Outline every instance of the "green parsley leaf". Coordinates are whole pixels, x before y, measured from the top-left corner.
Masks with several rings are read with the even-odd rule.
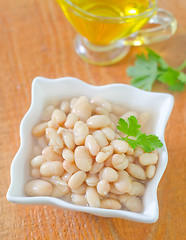
[[[135,116],[131,116],[125,121],[124,119],[120,118],[118,124],[117,129],[127,135],[126,137],[121,137],[120,139],[125,141],[134,149],[138,146],[139,146],[146,152],[151,152],[157,148],[161,148],[163,145],[162,143],[156,135],[146,135],[146,134],[141,132],[140,127],[141,129],[141,125],[138,124],[138,121]],[[130,138],[132,137],[136,137],[134,139]]]
[[[136,87],[149,91],[151,90],[154,83],[157,80],[163,83],[168,85],[170,90],[175,91],[180,91],[184,90],[184,84],[186,84],[186,74],[180,71],[186,68],[186,61],[185,61],[176,69],[174,69],[167,64],[163,58],[152,50],[148,48],[147,47],[147,51],[148,53],[146,57],[143,53],[140,55],[136,56],[137,60],[135,62],[134,66],[130,66],[127,70],[127,72],[128,76],[132,77],[131,84]]]

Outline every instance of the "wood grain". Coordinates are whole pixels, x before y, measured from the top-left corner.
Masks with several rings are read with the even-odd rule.
[[[1,154],[0,165],[0,239],[6,240],[25,239],[56,239],[71,240],[75,239],[118,240],[128,239],[133,240],[180,240],[185,239],[186,217],[185,185],[186,181],[186,145],[186,92],[174,93],[175,105],[166,129],[165,136],[169,154],[169,162],[165,173],[158,187],[158,194],[160,213],[158,221],[153,224],[142,224],[114,218],[103,218],[81,213],[63,210],[50,206],[41,206],[17,205],[8,202],[5,197],[10,181],[9,171],[12,159],[19,147],[19,125],[22,118],[28,109],[31,101],[31,83],[34,77],[41,76],[52,78],[67,76],[73,76],[81,79],[91,84],[99,85],[111,83],[129,83],[125,70],[134,60],[136,52],[141,52],[144,48],[133,48],[128,56],[120,62],[110,67],[96,67],[81,61],[73,50],[73,41],[75,33],[63,15],[55,0],[21,0],[17,1],[7,0],[0,0],[0,87],[0,150]],[[164,57],[173,67],[178,65],[186,58],[186,2],[181,0],[159,0],[159,6],[172,12],[178,20],[178,32],[170,40],[150,46]],[[167,88],[160,84],[156,84],[153,91],[168,92]]]

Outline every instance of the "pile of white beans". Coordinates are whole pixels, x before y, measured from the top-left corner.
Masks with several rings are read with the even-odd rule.
[[[134,115],[142,126],[148,121],[149,117],[148,113],[139,113],[132,111],[127,111],[125,107],[110,102],[100,97],[94,97],[90,100],[85,96],[69,99],[71,100],[54,101],[44,109],[41,119],[43,121],[33,128],[32,134],[36,139],[36,144],[33,149],[35,155],[31,160],[31,175],[34,179],[28,181],[25,186],[25,191],[28,196],[50,196],[64,199],[78,205],[111,209],[120,209],[129,210],[135,212],[141,212],[143,209],[141,198],[145,191],[145,184],[147,180],[152,178],[155,174],[158,157],[158,152],[146,153],[140,148],[132,149],[127,142],[117,139],[126,135],[117,130],[116,126],[120,117],[127,120],[129,116]]]

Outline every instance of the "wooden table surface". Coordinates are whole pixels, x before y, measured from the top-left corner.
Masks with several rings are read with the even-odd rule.
[[[128,56],[120,62],[110,67],[101,67],[93,66],[81,61],[74,51],[73,44],[75,33],[63,15],[55,0],[21,0],[17,1],[9,0],[0,0],[0,119],[0,206],[0,239],[6,240],[39,239],[56,239],[71,240],[75,239],[126,240],[179,240],[186,239],[186,185],[186,144],[186,92],[174,93],[175,101],[174,108],[166,128],[165,137],[169,153],[169,160],[167,168],[158,188],[158,195],[160,214],[158,221],[153,224],[144,224],[113,218],[105,218],[93,216],[88,214],[62,210],[52,206],[30,206],[14,204],[7,201],[5,196],[10,182],[10,166],[13,158],[19,147],[19,125],[22,118],[28,109],[31,101],[31,84],[34,77],[41,76],[52,78],[67,76],[73,76],[91,84],[99,85],[111,83],[130,83],[125,71],[128,66],[133,63],[136,53],[142,51],[143,47],[133,48]],[[169,64],[176,67],[186,58],[186,2],[182,0],[159,0],[159,6],[172,12],[178,20],[178,29],[175,36],[164,42],[149,46],[162,55]],[[153,91],[168,92],[166,87],[160,84],[156,84]]]

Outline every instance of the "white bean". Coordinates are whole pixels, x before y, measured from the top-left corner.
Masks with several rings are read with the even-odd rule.
[[[65,144],[67,147],[68,148],[71,150],[74,150],[75,146],[74,137],[72,133],[67,129],[63,128],[59,128],[58,130],[58,134],[60,134],[61,132],[63,140]]]
[[[140,155],[144,153],[143,149],[139,147],[137,147],[134,152],[134,156],[137,157],[141,156]]]
[[[49,146],[47,147],[42,150],[42,154],[43,158],[47,161],[61,161],[63,160],[62,156],[61,156],[55,152],[51,146]]]
[[[65,114],[69,114],[70,112],[70,104],[69,100],[63,100],[60,104],[60,108]]]
[[[125,205],[130,211],[135,212],[141,212],[143,208],[142,203],[140,199],[134,196],[132,196],[126,201]]]
[[[55,109],[52,114],[51,120],[54,122],[58,123],[61,127],[66,120],[66,115],[63,111],[59,109]]]
[[[85,196],[86,195],[72,194],[71,195],[71,199],[73,203],[79,205],[83,206],[87,206],[88,202],[87,204],[87,200]]]
[[[90,171],[91,174],[95,174],[99,172],[101,172],[99,171],[103,168],[104,164],[105,163],[100,163],[94,162],[92,166],[92,169]]]
[[[52,145],[57,145],[58,148],[63,148],[64,146],[64,142],[62,138],[58,133],[57,135],[57,130],[56,130],[52,128],[46,128],[46,136],[52,143]]]
[[[76,164],[79,169],[86,172],[91,170],[92,166],[92,160],[93,162],[91,155],[89,153],[88,149],[84,146],[78,146],[75,150],[75,162]]]
[[[124,193],[129,192],[131,190],[132,186],[128,173],[125,171],[119,171],[118,174],[118,179],[115,183],[114,181],[114,185],[116,188],[117,189],[121,192]]]
[[[73,131],[75,140],[74,140],[76,145],[81,145],[85,143],[85,140],[89,133],[89,130],[87,124],[81,121],[77,121],[74,126],[74,130]]]
[[[138,123],[143,126],[147,123],[150,117],[149,113],[145,112],[141,113],[140,113],[138,117]]]
[[[113,111],[112,110],[112,105],[109,103],[110,102],[105,99],[101,97],[97,96],[96,96],[91,99],[91,103],[92,103],[99,107],[103,107],[105,109],[109,112]]]
[[[88,135],[85,140],[85,147],[87,147],[89,151],[92,156],[96,156],[99,152],[100,148],[95,138],[93,137],[95,136],[89,135]]]
[[[144,153],[139,156],[139,160],[140,164],[145,166],[147,165],[156,164],[158,160],[158,158],[157,154],[153,153]]]
[[[97,107],[95,110],[95,114],[98,115],[104,115],[108,116],[108,111],[105,109],[101,107]]]
[[[126,153],[128,151],[129,145],[126,141],[120,140],[113,140],[111,143],[111,144],[113,148],[115,153]]]
[[[98,193],[102,196],[106,196],[108,193],[110,189],[110,185],[107,181],[103,180],[100,180],[97,184],[97,189]]]
[[[96,140],[100,147],[100,148],[104,147],[108,145],[108,141],[105,136],[103,132],[100,130],[96,130],[98,131],[93,132],[93,134],[92,134]]]
[[[111,122],[109,118],[107,116],[103,115],[93,115],[95,116],[91,116],[87,121],[87,124],[89,128],[91,128],[95,129],[107,127],[110,123]]]
[[[44,110],[42,113],[41,120],[43,121],[47,121],[51,119],[52,112],[53,112],[55,108],[54,105],[48,105]]]
[[[147,178],[153,178],[155,174],[156,168],[156,166],[154,165],[148,165],[146,169],[146,174]]]
[[[75,163],[73,162],[71,162],[66,160],[64,161],[63,162],[63,167],[66,171],[66,172],[70,173],[74,173],[74,172],[78,171],[78,169]]]
[[[40,178],[41,174],[40,176],[40,169],[38,168],[32,168],[31,172],[31,176],[35,178]]]
[[[52,198],[53,197],[59,198],[67,194],[68,192],[69,194],[69,189],[68,189],[64,191],[61,187],[57,186],[54,186],[53,190],[51,194]]]
[[[87,187],[86,183],[82,183],[77,189],[71,189],[72,192],[76,194],[81,194],[81,195],[86,193],[86,189]]]
[[[110,127],[106,127],[101,129],[105,135],[108,140],[111,141],[115,139],[115,133]]]
[[[84,96],[80,96],[82,97],[79,97],[73,106],[73,110],[71,111],[77,115],[79,119],[83,121],[87,121],[87,120],[91,115],[91,108],[88,98]]]
[[[117,125],[117,124],[119,120],[119,119],[115,114],[111,113],[109,113],[109,117],[114,124]]]
[[[89,186],[96,186],[99,180],[98,176],[95,174],[89,174],[87,178],[86,179],[86,184]]]
[[[101,208],[110,209],[116,209],[117,210],[121,209],[121,205],[119,201],[115,199],[106,198],[108,199],[101,200]]]
[[[43,134],[44,136],[45,130],[48,126],[48,122],[43,122],[45,123],[41,123],[35,126],[32,130],[32,135],[35,137],[41,137]]]
[[[117,104],[112,104],[112,112],[117,115],[120,116],[121,116],[126,112],[126,108],[121,105]]]
[[[52,162],[48,161],[50,162],[46,162],[41,165],[40,170],[41,175],[44,176],[48,177],[55,176],[62,176],[64,172],[64,170],[62,162],[58,161],[50,161]]]
[[[72,128],[70,129],[74,128],[75,123],[78,121],[78,116],[77,115],[73,113],[69,113],[66,120],[65,124],[64,124],[66,128]]]
[[[74,162],[74,152],[71,150],[67,148],[64,148],[62,154],[62,155],[65,160],[70,162]]]
[[[112,163],[113,167],[117,170],[123,170],[128,167],[129,162],[124,153],[122,154],[114,154],[112,157]]]
[[[109,182],[113,182],[117,181],[118,177],[118,173],[112,168],[110,167],[106,167],[102,169],[102,171],[101,178]]]
[[[26,183],[25,187],[25,191],[28,196],[48,196],[52,193],[52,189],[53,189],[51,184],[49,182],[39,179],[33,179],[35,180],[31,180]]]
[[[86,173],[82,171],[77,171],[77,172],[73,174],[70,178],[68,182],[69,187],[72,189],[76,189],[85,181],[86,177]]]
[[[60,127],[58,123],[51,120],[49,121],[48,122],[48,127],[51,128],[56,129],[56,130]]]
[[[100,206],[100,199],[98,194],[95,188],[96,187],[87,187],[86,192],[86,196],[88,203],[90,207],[95,207],[99,208]]]
[[[96,157],[96,161],[97,163],[101,163],[105,161],[109,156],[109,153],[108,152],[104,153],[106,152],[99,152]]]
[[[129,144],[128,151],[125,153],[130,156],[134,155],[134,150]]]
[[[133,163],[129,163],[129,165],[127,169],[127,172],[133,177],[141,180],[145,180],[146,179],[146,175],[144,169],[138,165]]]
[[[42,164],[43,163],[46,161],[43,157],[42,155],[39,155],[35,157],[31,160],[31,166],[34,168],[39,168]]]
[[[141,183],[136,181],[132,181],[132,185],[131,189],[128,193],[129,195],[138,196],[140,197],[144,194],[145,190],[145,186]]]

